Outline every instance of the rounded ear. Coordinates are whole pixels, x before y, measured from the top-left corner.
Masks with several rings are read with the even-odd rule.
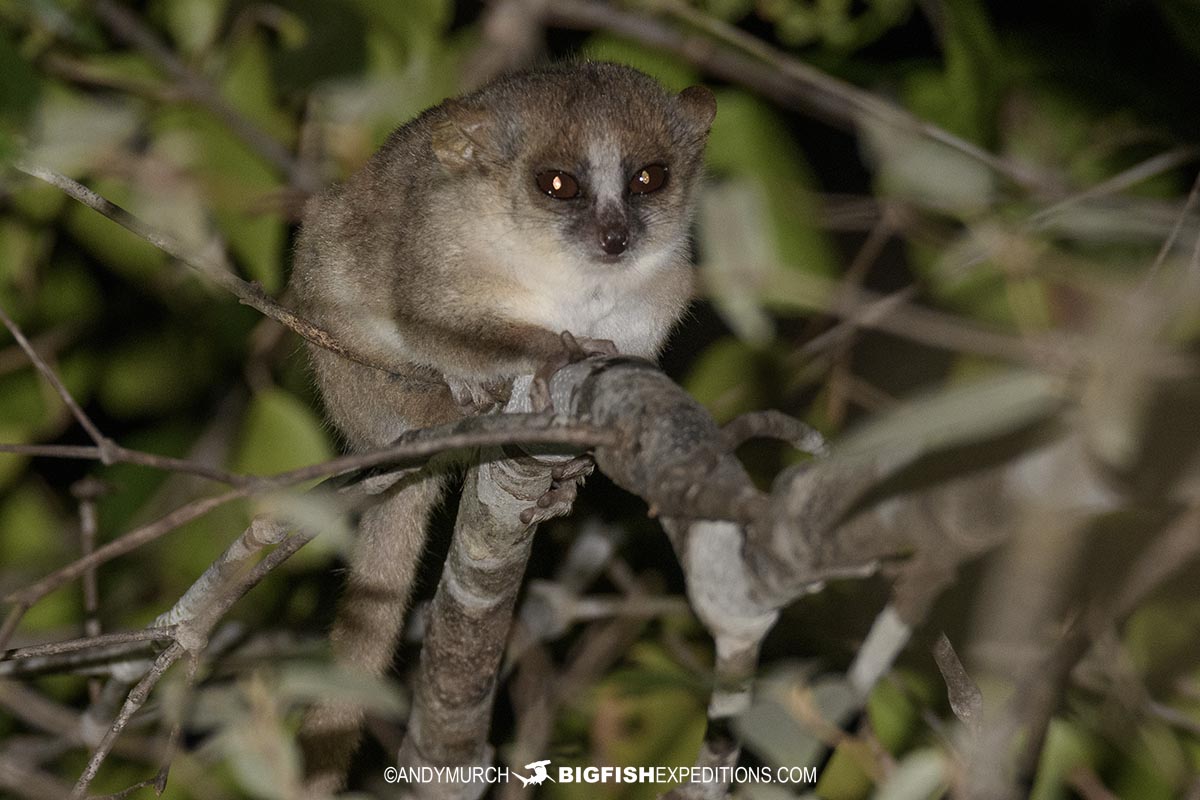
[[[478,164],[485,159],[490,139],[492,118],[488,112],[478,109],[470,108],[456,100],[448,100],[443,105],[444,116],[433,124],[431,143],[433,153],[440,163],[448,169],[456,171]]]
[[[717,112],[717,105],[715,97],[709,89],[703,86],[695,85],[685,89],[676,97],[680,108],[695,128],[702,133],[707,133],[711,126]]]

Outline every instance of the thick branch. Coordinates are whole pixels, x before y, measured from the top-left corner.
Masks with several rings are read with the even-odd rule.
[[[468,472],[460,503],[453,541],[429,615],[429,626],[422,648],[413,710],[399,760],[409,767],[488,766],[492,757],[488,739],[498,673],[536,526],[521,522],[521,513],[550,487],[550,467],[530,459],[490,460]],[[478,797],[486,786],[467,787],[433,783],[414,787],[419,797],[438,798]]]

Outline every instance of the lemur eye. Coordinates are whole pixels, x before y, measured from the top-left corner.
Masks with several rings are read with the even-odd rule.
[[[552,197],[565,200],[576,197],[580,191],[577,180],[566,172],[554,170],[548,170],[536,174],[536,181],[540,190]]]
[[[656,191],[665,185],[668,173],[665,166],[657,164],[651,164],[643,167],[634,174],[629,183],[629,191],[635,194],[646,194]]]

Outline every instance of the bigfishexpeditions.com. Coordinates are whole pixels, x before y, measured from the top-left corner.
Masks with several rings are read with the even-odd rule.
[[[525,765],[528,775],[505,767],[387,767],[384,776],[388,783],[454,783],[459,784],[506,783],[515,778],[525,786],[538,785],[548,782],[583,784],[627,783],[645,783],[679,785],[688,783],[705,784],[816,784],[818,776],[816,767],[736,767],[594,766],[561,766],[551,769],[549,759]]]
[[[633,767],[559,766],[557,770],[557,781],[561,783],[660,783],[675,784],[694,783],[717,784],[774,783],[795,783],[814,784],[817,780],[817,769],[812,767]]]

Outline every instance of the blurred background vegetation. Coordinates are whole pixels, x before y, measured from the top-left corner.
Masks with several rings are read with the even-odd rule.
[[[1003,360],[979,330],[1019,337],[1096,328],[1106,309],[1140,285],[1181,216],[1196,168],[1200,107],[1200,6],[1192,0],[1102,0],[1046,3],[967,0],[700,0],[688,6],[651,0],[625,9],[736,48],[740,32],[893,103],[1019,168],[1007,175],[954,147],[850,113],[836,126],[633,38],[570,27],[534,30],[535,56],[608,58],[644,68],[675,89],[706,80],[719,97],[696,241],[704,294],[664,359],[664,367],[722,421],[748,410],[779,407],[832,435],[909,395],[970,380]],[[0,166],[18,159],[70,175],[283,300],[298,209],[309,190],[353,172],[397,125],[464,87],[490,47],[485,3],[445,0],[149,0],[127,6],[137,27],[122,29],[87,0],[0,0]],[[46,185],[6,170],[0,184],[0,301],[107,435],[125,445],[261,474],[319,461],[337,452],[294,338],[125,230]],[[1118,634],[1124,676],[1151,691],[1161,712],[1076,684],[1053,721],[1033,796],[1150,798],[1200,797],[1200,601],[1194,574],[1162,588]],[[278,797],[274,770],[294,769],[287,737],[303,695],[262,697],[295,664],[318,653],[338,585],[336,540],[304,549],[233,612],[245,634],[288,633],[260,673],[252,659],[207,681],[191,743],[211,745],[177,759],[168,798]],[[639,622],[607,670],[561,709],[547,756],[559,763],[691,764],[703,730],[711,657],[708,636],[687,613]],[[130,466],[0,455],[0,595],[69,562],[79,551],[75,482],[94,474],[109,486],[97,509],[102,542],[213,488],[202,481]],[[919,777],[946,734],[944,688],[925,651],[914,646],[838,743],[815,790],[821,798],[867,798],[900,763]],[[99,570],[104,630],[141,627],[169,607],[253,515],[253,503],[231,504]],[[789,609],[769,641],[764,664],[776,677],[844,670],[888,594],[882,580],[838,583]],[[584,521],[598,519],[621,533],[618,559],[596,591],[611,591],[630,575],[655,592],[681,594],[683,584],[666,540],[639,503],[597,478],[571,518],[543,529],[530,574],[550,578]],[[0,339],[0,443],[88,444],[85,434],[7,335]],[[900,289],[948,327],[897,326],[812,346],[836,319],[827,313]],[[17,644],[78,636],[83,618],[79,586],[67,586],[30,610]],[[48,697],[77,710],[87,702],[84,677],[55,675],[34,682]],[[118,757],[105,767],[96,789],[111,792],[146,777],[146,765]],[[655,787],[550,787],[543,797],[652,797]],[[745,449],[746,463],[764,483],[793,455],[767,444]],[[1194,342],[1198,316],[1168,303],[1162,320],[1175,342]],[[953,590],[936,611],[939,626],[954,631],[967,618],[969,601]],[[74,748],[43,761],[48,772],[73,781],[87,755]],[[377,781],[388,756],[381,745],[363,755],[365,786]],[[512,713],[501,691],[496,743],[512,738]],[[0,712],[0,743],[29,728]],[[426,595],[435,586],[442,535],[427,560]],[[548,650],[563,659],[579,635],[573,631]],[[1186,252],[1197,237],[1192,222],[1176,239]],[[398,723],[384,719],[376,733],[386,746]],[[404,674],[416,664],[411,647],[397,667]],[[245,729],[274,745],[247,746]],[[1164,272],[1186,258],[1169,252]]]

